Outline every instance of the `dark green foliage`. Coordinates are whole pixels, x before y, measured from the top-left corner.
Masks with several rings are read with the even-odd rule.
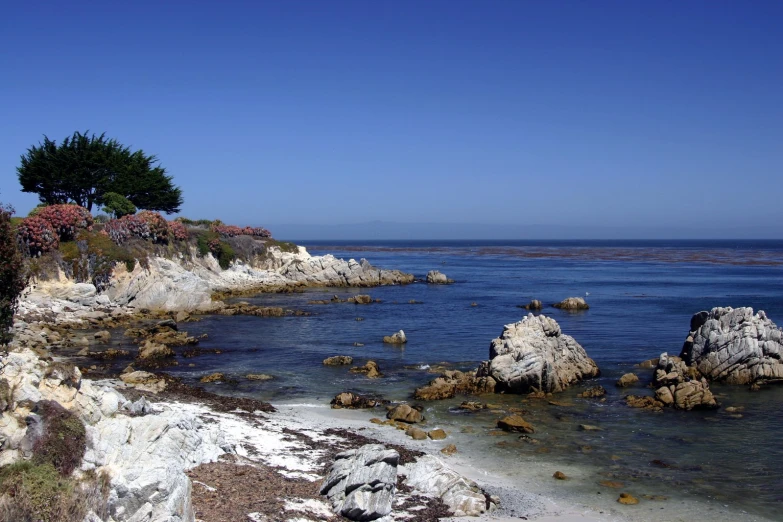
[[[75,241],[60,243],[59,250],[65,269],[77,282],[91,282],[100,289],[106,286],[117,263],[124,263],[129,272],[134,269],[138,258],[146,256],[144,253],[127,246],[116,245],[107,235],[98,232],[83,230],[78,235]]]
[[[179,221],[185,225],[191,226],[206,227],[210,227],[214,221],[206,219],[192,220],[185,217],[178,217],[175,221]]]
[[[232,261],[235,260],[237,256],[235,251],[230,244],[225,241],[221,240],[220,235],[216,232],[212,230],[208,230],[203,232],[200,232],[196,235],[198,254],[203,257],[210,253],[216,258],[221,268],[227,269]]]
[[[24,289],[27,283],[27,273],[23,263],[23,258],[17,243],[16,232],[11,220],[12,209],[0,206],[0,347],[5,346],[11,341],[10,329],[13,324],[13,316],[16,310],[18,297]]]
[[[37,464],[50,464],[63,476],[70,475],[80,464],[86,448],[86,433],[85,428],[81,421],[73,414],[54,401],[39,401],[33,412],[41,417],[44,428],[42,435],[33,443],[33,462]]]
[[[111,192],[121,195],[138,208],[168,212],[177,212],[182,203],[182,190],[172,184],[172,177],[167,175],[154,155],[147,156],[142,150],[132,151],[115,140],[106,138],[104,133],[99,136],[76,132],[71,136],[66,138],[59,144],[45,136],[43,142],[31,147],[21,158],[21,165],[17,168],[18,176],[23,192],[37,193],[42,203],[53,204],[73,202],[92,211],[93,204],[105,205],[106,194]]]
[[[219,246],[220,244],[219,250],[216,254],[219,264],[224,270],[229,268],[231,262],[236,258],[236,254],[232,247],[228,243],[224,241],[220,241]]]
[[[107,192],[104,196],[104,205],[102,210],[112,215],[116,218],[119,218],[125,215],[135,214],[137,210],[136,206],[124,196],[114,192]]]
[[[275,246],[279,248],[283,252],[295,253],[298,252],[298,247],[296,244],[289,242],[284,242],[275,240],[270,238],[265,241],[267,247]]]

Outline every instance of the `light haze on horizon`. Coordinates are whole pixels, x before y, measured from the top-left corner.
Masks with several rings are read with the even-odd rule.
[[[783,237],[783,100],[783,2],[460,1],[405,2],[83,2],[9,2],[0,21],[0,115],[0,202],[13,204],[23,216],[38,202],[35,194],[21,194],[15,172],[21,154],[45,135],[58,141],[77,130],[104,133],[129,146],[157,155],[184,193],[182,215],[245,224],[341,225],[380,221],[402,223],[477,223],[500,226],[540,225],[578,229],[624,228],[623,237],[643,236],[648,229],[675,230],[764,230],[760,237]]]

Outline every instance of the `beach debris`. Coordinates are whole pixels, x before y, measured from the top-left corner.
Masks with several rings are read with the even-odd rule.
[[[581,310],[585,310],[589,309],[589,306],[582,297],[569,297],[558,303],[553,304],[552,306],[559,309],[567,310],[572,311]]]
[[[360,373],[364,374],[369,378],[378,378],[383,376],[378,365],[375,361],[369,360],[364,366],[356,367],[352,367],[349,371],[352,373]]]
[[[432,284],[450,284],[454,282],[452,279],[450,279],[444,274],[437,270],[432,270],[427,273],[426,279],[427,283]]]
[[[333,356],[327,358],[323,360],[323,365],[331,366],[348,365],[353,363],[353,357],[349,356]]]
[[[508,391],[516,393],[527,393],[533,391],[558,392],[581,380],[601,375],[595,363],[573,337],[563,334],[559,325],[554,319],[541,315],[529,314],[517,323],[505,325],[501,335],[491,341],[489,364],[480,366],[476,376],[492,376],[497,382],[497,388],[501,391]]]
[[[420,410],[407,404],[400,404],[390,409],[387,414],[388,419],[410,423],[419,423],[424,421],[425,419]]]
[[[407,339],[405,334],[403,330],[399,330],[399,331],[395,333],[390,336],[383,336],[383,342],[389,344],[403,344],[407,343]]]

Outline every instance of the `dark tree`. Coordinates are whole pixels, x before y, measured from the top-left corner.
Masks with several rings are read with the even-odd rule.
[[[106,193],[115,193],[125,198],[138,208],[172,213],[178,212],[182,202],[182,190],[173,184],[172,179],[158,163],[158,159],[153,155],[146,155],[142,150],[132,151],[115,140],[106,138],[105,133],[99,136],[76,132],[59,144],[45,136],[43,142],[30,148],[21,158],[21,165],[17,168],[18,176],[23,192],[37,193],[40,201],[47,204],[75,203],[91,210],[94,205],[104,205]]]
[[[0,206],[0,347],[5,347],[11,340],[10,328],[13,324],[13,317],[16,310],[17,302],[19,296],[26,286],[27,278],[22,256],[17,244],[16,233],[11,222],[12,208]]]

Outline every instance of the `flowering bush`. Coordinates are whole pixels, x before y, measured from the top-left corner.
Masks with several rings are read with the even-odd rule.
[[[18,226],[17,233],[20,240],[25,246],[31,256],[39,256],[44,253],[57,249],[59,242],[58,234],[48,221],[40,217],[35,216],[25,218]]]
[[[242,228],[232,225],[224,225],[218,222],[212,225],[211,229],[224,237],[234,237],[244,235],[267,238],[271,237],[271,233],[266,229],[261,227],[246,227]]]
[[[188,239],[188,233],[186,228],[184,224],[180,221],[169,221],[168,224],[171,236],[175,240],[179,241],[183,241]]]
[[[137,214],[138,218],[147,224],[152,241],[160,243],[167,243],[169,239],[169,225],[165,218],[160,213],[146,210]]]
[[[93,218],[90,212],[85,208],[78,205],[68,204],[59,204],[44,207],[39,210],[35,216],[48,222],[59,236],[59,239],[65,241],[72,240],[79,229],[86,229],[91,230],[93,223]]]
[[[138,237],[142,239],[149,239],[152,235],[148,224],[138,215],[125,215],[119,219],[113,219],[106,223],[103,230],[116,244],[120,245],[124,243],[132,237]]]

